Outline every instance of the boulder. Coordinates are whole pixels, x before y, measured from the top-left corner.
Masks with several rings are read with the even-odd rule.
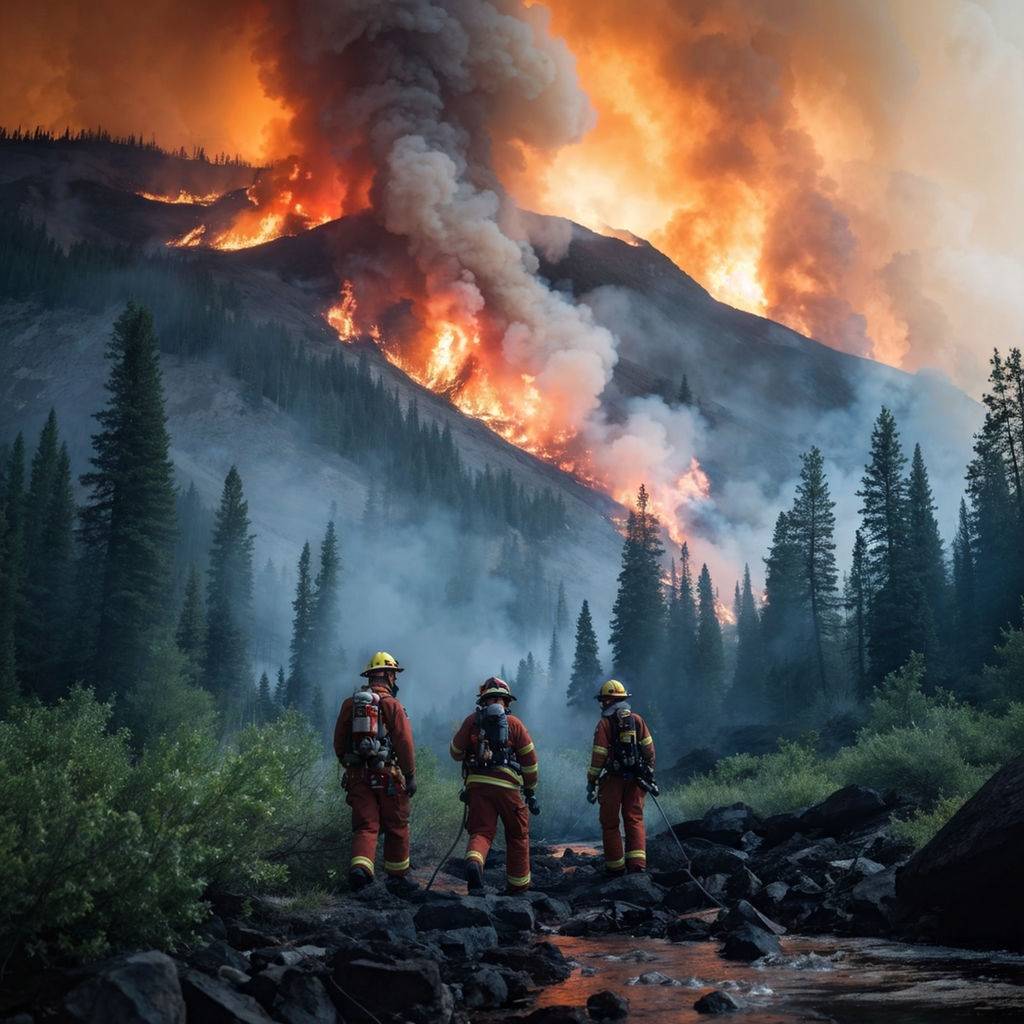
[[[495,926],[501,934],[506,935],[521,931],[532,931],[536,925],[536,917],[533,906],[529,900],[513,897],[499,897],[494,900],[493,911]]]
[[[524,971],[536,985],[548,985],[564,980],[569,977],[572,971],[571,964],[553,943],[542,941],[529,946],[500,947],[486,951],[481,958],[482,962],[509,968],[515,971]]]
[[[700,998],[692,1006],[699,1014],[712,1015],[734,1012],[740,1009],[739,1005],[731,995],[720,990],[714,990]]]
[[[745,833],[759,831],[763,826],[763,821],[749,805],[739,802],[729,806],[712,808],[702,818],[700,837],[716,842],[736,847],[740,846]]]
[[[210,977],[196,970],[188,970],[181,980],[181,987],[187,1009],[188,1024],[267,1024],[271,1018],[257,1000],[249,994],[238,991],[229,984]]]
[[[495,929],[489,926],[480,927],[463,927],[422,933],[421,938],[438,946],[446,957],[459,960],[475,959],[481,952],[498,945],[498,935]]]
[[[1024,949],[1024,873],[1021,869],[1021,852],[1024,847],[1024,757],[1019,757],[999,770],[897,874],[896,891],[900,901],[914,917],[926,913],[935,913],[935,937],[945,942]]]
[[[268,1011],[272,1010],[277,993],[285,974],[293,968],[276,965],[267,968],[254,975],[242,988],[244,992],[257,1000],[264,1009]]]
[[[589,995],[586,1004],[587,1012],[592,1020],[601,1021],[621,1020],[628,1017],[630,1004],[627,998],[609,990],[603,990]]]
[[[64,1007],[67,1017],[78,1024],[185,1024],[186,1008],[179,984],[175,963],[163,952],[149,951],[117,959],[95,977],[74,989],[65,999]]]
[[[729,876],[726,886],[726,893],[730,899],[742,899],[751,898],[759,894],[763,887],[761,880],[748,869],[744,867]]]
[[[849,894],[848,907],[853,920],[853,926],[856,934],[873,935],[881,935],[890,932],[897,919],[896,876],[895,866],[871,873],[855,884]]]
[[[807,809],[800,817],[803,828],[821,831],[834,836],[842,835],[872,818],[876,818],[886,813],[885,803],[876,791],[859,785],[849,785],[833,793],[823,801]]]
[[[709,748],[695,748],[682,756],[669,769],[661,769],[658,774],[663,787],[682,784],[697,776],[705,774],[711,771],[719,759],[719,755],[713,750]]]
[[[693,871],[700,877],[716,873],[731,875],[748,867],[750,860],[749,855],[743,851],[704,839],[696,838],[687,841],[683,844],[692,866]]]
[[[310,972],[288,968],[285,972],[277,993],[272,1012],[274,1019],[285,1024],[338,1024],[338,1014],[321,979]]]
[[[666,938],[674,942],[697,941],[705,941],[711,937],[711,926],[700,917],[684,917],[671,922],[666,929]]]
[[[725,959],[749,962],[771,954],[778,954],[782,951],[777,937],[767,930],[749,924],[745,924],[726,935],[719,954]]]
[[[379,909],[361,904],[352,899],[346,899],[321,918],[320,925],[350,935],[357,935],[370,940],[388,941],[392,939],[416,939],[416,929],[412,914],[409,909]]]
[[[761,831],[766,847],[775,846],[789,839],[800,831],[803,826],[801,816],[803,812],[785,812],[768,817],[764,820]]]
[[[255,928],[240,924],[233,924],[227,928],[227,938],[233,948],[240,950],[250,950],[278,946],[282,945],[282,938]]]
[[[522,1024],[589,1024],[588,1016],[581,1008],[566,1005],[554,1005],[538,1009],[521,1019]]]
[[[431,931],[461,928],[484,927],[494,927],[495,922],[483,899],[468,897],[457,897],[424,904],[417,909],[413,919],[417,931]]]
[[[514,898],[516,902],[523,900],[528,901],[533,910],[536,920],[545,924],[555,924],[568,918],[571,914],[571,908],[567,903],[548,894],[533,889],[522,896]]]
[[[663,903],[664,908],[680,913],[703,909],[714,905],[697,882],[691,880],[672,888],[665,896]]]
[[[506,981],[501,972],[494,968],[484,967],[477,970],[463,982],[463,1003],[469,1009],[494,1009],[504,1006],[509,1000],[509,991]]]
[[[772,905],[782,902],[786,897],[789,891],[789,885],[781,881],[776,881],[765,886],[760,896],[760,902]]]
[[[777,936],[786,934],[786,928],[764,915],[746,900],[741,900],[720,917],[716,924],[719,930],[727,932],[741,928],[746,925],[751,925],[769,932]]]
[[[398,1017],[403,1021],[419,1021],[442,1024],[450,1020],[453,1009],[453,999],[450,989],[442,983],[438,964],[427,960],[399,960],[392,963],[359,959],[348,962],[335,957],[333,978],[344,995],[337,998],[346,1021],[369,1021],[358,1004],[371,1009],[376,1016]]]
[[[245,972],[250,971],[250,962],[245,956],[222,940],[215,940],[204,947],[190,952],[185,958],[189,965],[207,974],[216,975],[223,964]]]
[[[600,896],[605,899],[621,900],[639,906],[652,907],[662,904],[666,892],[653,881],[646,872],[634,872],[605,882],[599,886]]]

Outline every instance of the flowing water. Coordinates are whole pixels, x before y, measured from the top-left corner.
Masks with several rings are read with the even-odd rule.
[[[743,1024],[791,1024],[808,1021],[830,1021],[840,1024],[962,1024],[979,1021],[1024,1021],[1024,956],[906,945],[882,940],[787,936],[782,938],[783,956],[748,966],[720,959],[715,942],[681,943],[617,936],[585,938],[550,936],[563,952],[578,964],[569,980],[542,990],[535,1006],[565,1004],[584,1007],[588,995],[607,988],[630,999],[630,1021],[685,1023],[708,1020],[693,1010],[693,1002],[713,988],[725,990],[741,1004]],[[658,977],[642,977],[656,972],[671,980],[658,983]]]

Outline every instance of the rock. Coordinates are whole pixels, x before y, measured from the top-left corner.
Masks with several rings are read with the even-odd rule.
[[[714,905],[697,882],[691,880],[672,888],[665,896],[662,904],[668,909],[680,913],[703,909]]]
[[[417,931],[430,931],[477,927],[493,927],[495,923],[483,900],[465,897],[424,904],[418,908],[413,919]]]
[[[524,1018],[520,1018],[522,1024],[589,1024],[588,1017],[582,1009],[567,1005],[553,1005],[536,1010]]]
[[[349,962],[335,958],[334,979],[347,998],[339,997],[340,1009],[347,1022],[368,1020],[353,1000],[372,1010],[376,1016],[401,1015],[401,1021],[422,1021],[426,1024],[447,1024],[453,1012],[452,992],[442,982],[437,964],[427,960],[401,960],[391,963],[358,959]]]
[[[175,963],[165,954],[158,951],[149,951],[117,959],[96,976],[73,990],[65,999],[64,1008],[68,1017],[77,1024],[185,1024],[186,1008],[179,984]]]
[[[896,891],[900,901],[914,917],[934,912],[934,935],[943,941],[1024,949],[1024,874],[1021,870],[1021,851],[1024,847],[1024,757],[1017,758],[998,771],[897,874]]]
[[[709,924],[700,918],[694,917],[684,917],[672,922],[666,930],[666,938],[673,942],[696,941],[704,941],[710,938],[711,930]]]
[[[823,801],[807,809],[801,816],[802,827],[821,831],[834,836],[841,835],[867,820],[886,813],[885,803],[876,791],[859,785],[849,785],[833,793]]]
[[[699,1014],[712,1015],[734,1012],[740,1008],[734,998],[727,993],[719,990],[714,990],[696,1001],[692,1006]]]
[[[223,940],[216,940],[204,947],[190,952],[185,958],[189,965],[207,974],[216,975],[221,965],[226,965],[247,973],[250,968],[249,960]]]
[[[515,971],[524,971],[537,985],[547,985],[564,980],[570,976],[573,967],[556,946],[549,942],[543,941],[529,946],[501,947],[485,951],[481,958],[482,962],[510,968]]]
[[[802,826],[802,812],[785,812],[773,815],[764,820],[761,831],[766,847],[773,847],[789,839],[801,831]]]
[[[411,911],[407,909],[377,909],[363,905],[349,898],[336,906],[326,915],[321,917],[320,925],[331,929],[335,929],[347,935],[357,935],[370,940],[389,941],[393,939],[416,940],[416,929]]]
[[[494,902],[494,923],[499,932],[504,935],[521,931],[532,931],[536,925],[536,916],[532,905],[528,900],[512,897],[497,897]]]
[[[744,867],[729,876],[726,885],[726,892],[730,899],[741,899],[754,897],[763,889],[762,881],[748,869]]]
[[[785,899],[789,891],[790,886],[780,880],[769,884],[765,887],[760,895],[763,901],[773,904],[779,903]]]
[[[463,1004],[469,1009],[495,1009],[503,1006],[509,1001],[509,993],[507,984],[501,973],[493,968],[484,967],[479,969],[463,983]]]
[[[707,812],[701,822],[701,830],[698,835],[713,842],[739,847],[744,833],[757,832],[763,827],[763,820],[745,803],[736,803],[730,806],[713,808]]]
[[[232,947],[238,950],[249,950],[279,946],[283,943],[280,936],[276,936],[252,927],[238,924],[228,927],[226,936]]]
[[[227,965],[222,965],[217,972],[217,977],[239,988],[243,988],[251,979],[249,974]]]
[[[277,993],[284,976],[287,971],[295,969],[282,966],[273,966],[265,969],[252,977],[243,987],[243,991],[257,1000],[264,1009],[268,1011],[272,1010]]]
[[[824,889],[808,876],[800,874],[794,884],[790,886],[789,895],[793,897],[808,898],[817,898],[824,894]]]
[[[631,984],[635,983],[641,985],[654,986],[673,985],[674,979],[660,971],[649,971],[641,974]]]
[[[586,1003],[587,1012],[592,1020],[600,1021],[625,1019],[629,1014],[629,1000],[623,996],[609,990],[602,990],[589,996]]]
[[[786,928],[767,917],[758,910],[746,900],[740,900],[724,914],[720,916],[717,925],[720,930],[728,932],[750,925],[769,932],[776,936],[786,934]]]
[[[729,875],[736,873],[748,867],[750,858],[747,853],[721,844],[698,838],[689,840],[683,844],[690,859],[694,873],[701,876],[717,873]]]
[[[719,954],[724,958],[731,960],[752,961],[768,955],[781,953],[781,947],[775,935],[768,931],[747,923],[726,935]]]
[[[498,932],[492,927],[467,927],[425,932],[421,936],[424,940],[435,943],[447,957],[460,960],[475,959],[481,952],[498,945]]]
[[[646,872],[634,872],[612,879],[600,885],[599,890],[602,898],[625,901],[638,906],[653,907],[661,904],[666,892],[653,881]]]
[[[530,903],[537,921],[547,924],[554,924],[566,920],[571,914],[571,908],[567,903],[550,895],[532,889],[521,897],[515,897],[516,900],[525,900]]]
[[[181,986],[187,1011],[189,1024],[267,1024],[271,1019],[257,1000],[247,993],[239,992],[226,983],[208,976],[196,970],[188,970],[181,980]]]
[[[891,930],[897,916],[896,881],[896,867],[892,866],[873,873],[864,878],[855,885],[849,894],[849,908],[854,920],[853,926],[858,934],[884,934]]]
[[[829,867],[833,869],[841,876],[860,877],[867,877],[885,871],[885,866],[866,857],[857,857],[829,862]]]
[[[293,969],[286,969],[273,1006],[273,1018],[286,1024],[338,1024],[338,1014],[322,981],[310,972]]]

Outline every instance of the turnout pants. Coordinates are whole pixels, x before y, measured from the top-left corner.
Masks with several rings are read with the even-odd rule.
[[[625,869],[634,872],[644,871],[646,866],[644,811],[645,792],[634,779],[627,780],[618,775],[610,774],[601,779],[599,791],[599,818],[602,829],[605,869],[610,872],[620,872]],[[624,826],[625,836],[625,849],[619,827],[620,817]]]
[[[481,783],[470,783],[467,788],[468,810],[467,828],[470,835],[466,855],[467,860],[475,860],[483,868],[489,851],[495,837],[499,818],[504,826],[507,855],[506,867],[508,892],[522,892],[530,887],[529,812],[518,788],[512,789],[497,785]]]
[[[373,876],[378,835],[382,827],[385,833],[384,850],[384,870],[391,877],[402,877],[408,872],[410,865],[409,854],[410,832],[409,826],[410,800],[403,787],[385,777],[380,786],[373,786],[366,777],[357,776],[347,779],[347,801],[352,809],[352,854],[350,868],[363,867]]]

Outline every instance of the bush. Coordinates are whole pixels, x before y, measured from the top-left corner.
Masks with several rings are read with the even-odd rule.
[[[212,733],[194,729],[161,739],[135,761],[131,760],[128,731],[108,732],[111,706],[97,702],[89,691],[76,690],[52,707],[23,702],[0,727],[0,889],[5,895],[4,917],[0,918],[0,960],[18,949],[40,952],[47,947],[81,957],[101,956],[112,944],[169,946],[189,934],[207,912],[201,898],[207,885],[259,886],[282,883],[286,869],[268,857],[278,839],[279,823],[296,798],[296,783],[316,761],[315,741],[293,715],[268,728],[246,730],[234,750],[221,751]]]
[[[907,818],[894,818],[892,822],[892,830],[895,835],[908,841],[917,849],[922,847],[934,837],[937,833],[965,803],[967,798],[959,795],[942,798],[931,810],[919,810]]]

